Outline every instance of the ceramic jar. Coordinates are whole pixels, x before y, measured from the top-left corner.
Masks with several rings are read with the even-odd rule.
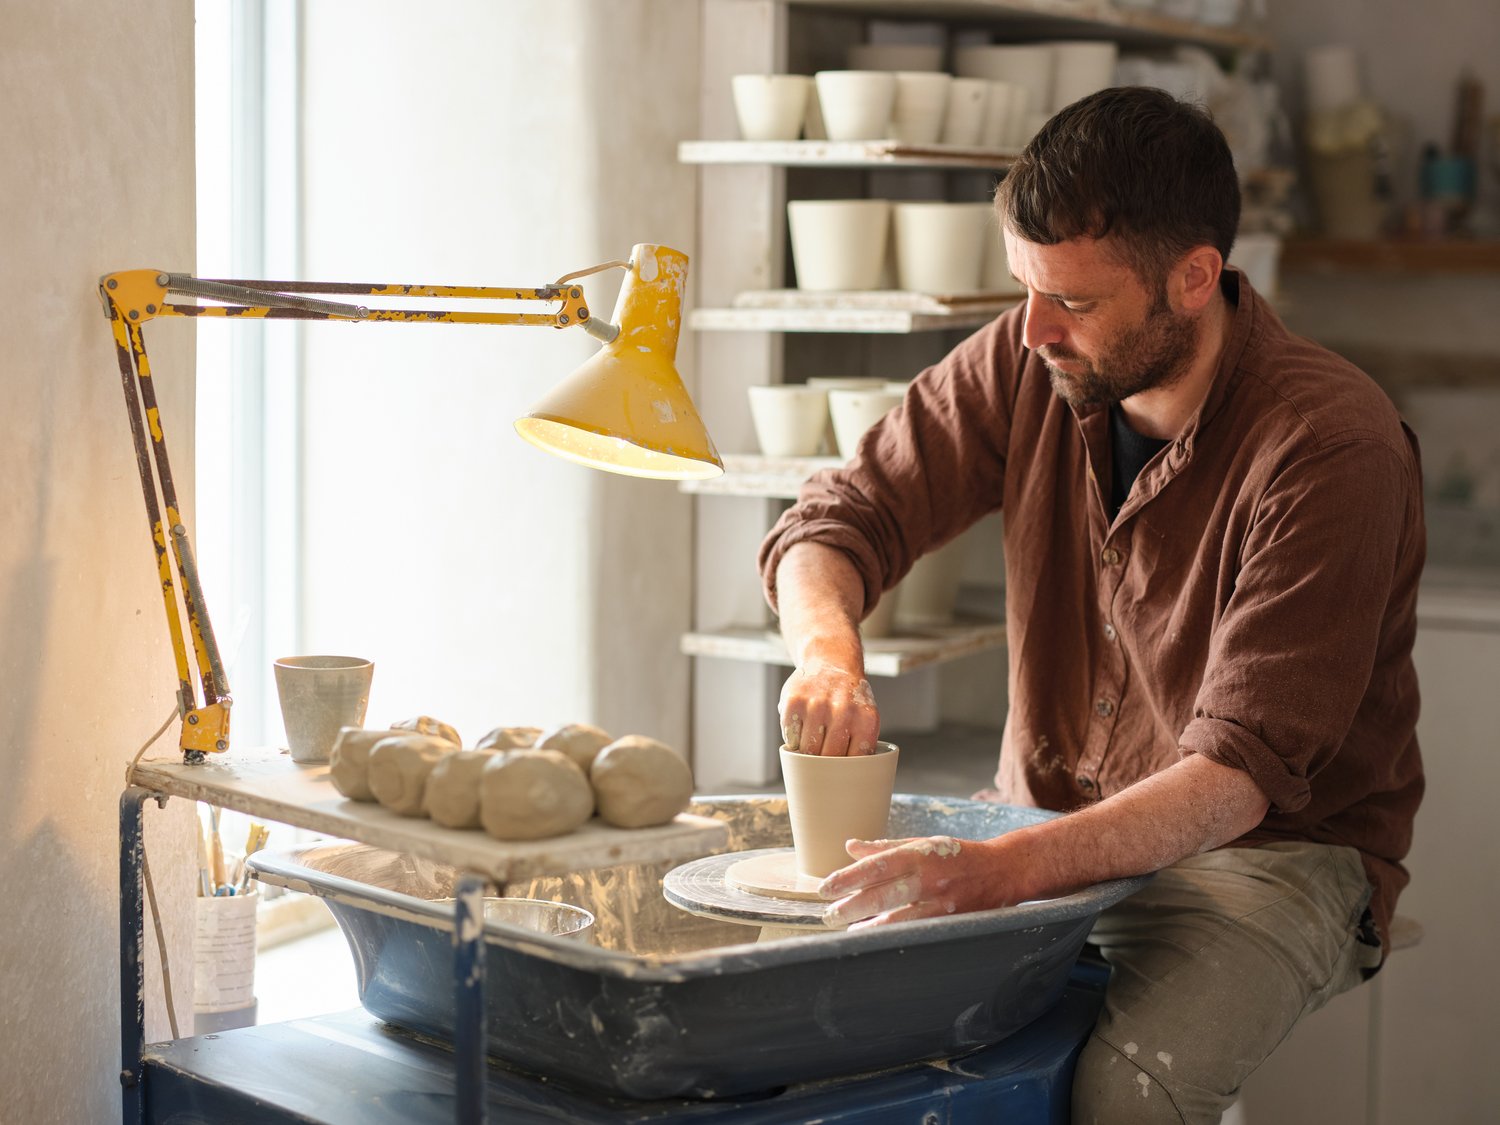
[[[769,457],[809,457],[817,454],[828,425],[828,391],[819,388],[793,384],[751,386],[747,388],[753,424],[762,453]]]

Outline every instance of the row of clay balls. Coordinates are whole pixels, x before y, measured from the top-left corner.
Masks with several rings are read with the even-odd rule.
[[[641,828],[667,823],[686,807],[692,794],[692,774],[685,760],[664,743],[636,734],[616,739],[596,727],[574,722],[547,731],[529,726],[496,728],[465,751],[456,729],[426,715],[379,730],[343,727],[331,752],[330,779],[339,793],[355,801],[376,801],[397,814],[414,817],[426,816],[442,826],[459,829],[480,828],[499,840],[527,840],[567,834],[585,823],[596,810],[603,821],[619,828]]]

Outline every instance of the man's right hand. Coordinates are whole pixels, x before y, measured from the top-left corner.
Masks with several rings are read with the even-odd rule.
[[[871,688],[864,676],[864,658],[858,623],[864,599],[864,584],[845,553],[812,541],[793,544],[777,569],[777,586],[782,632],[797,669],[785,683],[778,705],[784,744],[805,754],[837,756],[873,753],[880,723]]]
[[[861,674],[813,659],[792,673],[782,689],[779,708],[784,745],[808,754],[834,756],[872,754],[879,732],[879,715],[869,683]]]

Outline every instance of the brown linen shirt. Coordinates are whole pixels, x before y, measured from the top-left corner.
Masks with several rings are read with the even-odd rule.
[[[915,380],[903,403],[866,434],[850,464],[812,477],[761,546],[760,566],[773,607],[776,566],[789,546],[808,539],[844,550],[863,577],[867,610],[925,554],[996,509],[1003,511],[1010,702],[996,778],[997,800],[1064,811],[1098,801],[1194,752],[1250,773],[1272,804],[1262,824],[1236,845],[1292,839],[1353,846],[1361,852],[1373,889],[1372,912],[1383,936],[1407,876],[1403,866],[1424,784],[1415,727],[1420,699],[1412,657],[1417,589],[1425,551],[1417,442],[1380,389],[1351,364],[1289,331],[1237,271],[1227,270],[1223,283],[1234,317],[1211,391],[1179,437],[1146,464],[1113,523],[1106,515],[1111,463],[1107,407],[1070,408],[1052,392],[1044,364],[1022,344],[1022,311],[1013,309],[980,330]]]

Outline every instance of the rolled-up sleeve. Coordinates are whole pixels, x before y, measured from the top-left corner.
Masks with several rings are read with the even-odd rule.
[[[1394,583],[1412,496],[1418,488],[1407,462],[1380,437],[1355,435],[1330,442],[1283,467],[1266,488],[1243,540],[1233,587],[1214,626],[1207,664],[1191,719],[1180,736],[1181,749],[1248,772],[1277,810],[1286,813],[1301,809],[1310,801],[1310,781],[1337,753],[1368,690],[1381,645],[1381,627]]]

